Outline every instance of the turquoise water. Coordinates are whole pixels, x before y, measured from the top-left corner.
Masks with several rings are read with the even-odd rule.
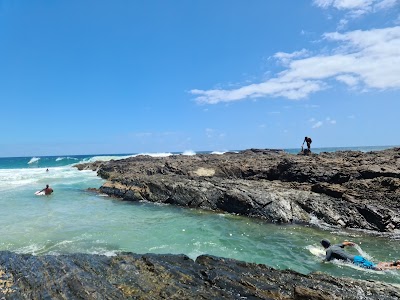
[[[238,216],[143,202],[126,202],[89,192],[87,188],[101,186],[103,180],[97,177],[94,171],[78,171],[71,165],[82,161],[107,160],[123,156],[70,156],[59,157],[0,158],[0,250],[7,250],[38,255],[82,252],[112,255],[120,251],[129,251],[137,253],[183,253],[194,259],[201,254],[209,254],[264,264],[280,269],[292,269],[305,274],[316,271],[322,271],[333,275],[384,281],[400,284],[400,276],[398,271],[378,272],[366,270],[342,263],[322,263],[319,242],[322,238],[329,238],[334,244],[350,239],[360,246],[361,254],[374,261],[399,259],[400,240],[369,236],[361,232],[347,232],[334,229],[322,229],[315,226],[283,225],[268,224],[262,221]],[[43,188],[47,183],[56,191],[50,196],[35,196],[34,192]],[[358,253],[356,249],[350,249],[354,254]]]

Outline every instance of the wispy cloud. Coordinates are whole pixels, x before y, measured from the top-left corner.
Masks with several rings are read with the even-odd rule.
[[[334,120],[329,117],[327,117],[326,120],[327,123],[330,124],[335,125],[336,124],[336,120]]]
[[[321,127],[325,124],[331,125],[335,125],[337,123],[336,120],[332,119],[329,117],[328,117],[323,121],[317,120],[314,118],[309,119],[308,121],[313,124],[311,126],[312,129],[316,129]]]
[[[276,53],[273,57],[279,61],[284,65],[288,65],[293,59],[298,58],[304,57],[308,56],[309,52],[305,49],[300,50],[302,51],[297,51],[292,53],[288,53],[280,52]]]
[[[206,128],[205,130],[205,134],[207,138],[211,139],[218,138],[222,138],[226,137],[226,134],[217,130],[210,128]]]
[[[285,68],[282,72],[274,74],[264,81],[259,83],[243,84],[239,86],[221,87],[206,90],[196,89],[191,90],[190,93],[195,96],[198,103],[213,104],[224,102],[232,102],[246,99],[267,98],[273,98],[280,97],[295,100],[306,98],[310,95],[329,88],[333,81],[343,83],[351,89],[357,88],[364,91],[371,89],[383,90],[400,88],[400,56],[397,51],[400,47],[400,26],[366,30],[357,30],[345,32],[331,32],[323,34],[321,38],[321,49],[311,51],[303,49],[291,53],[277,52],[268,59],[275,59],[277,63]],[[313,0],[314,5],[323,9],[334,9],[344,12],[345,16],[359,16],[391,8],[399,4],[400,0]],[[348,18],[341,19],[338,25],[340,31],[348,24]],[[393,24],[400,24],[400,16],[398,16],[397,23],[393,20]],[[332,48],[330,52],[325,51],[328,47]]]
[[[313,124],[312,128],[315,129],[320,127],[324,124],[323,123],[322,121],[320,121],[316,122],[315,124]]]
[[[383,0],[381,1],[377,1],[377,2],[374,7],[377,10],[389,9],[393,7],[400,2],[397,0]]]
[[[337,26],[337,30],[344,30],[347,25],[353,20],[372,13],[376,13],[384,10],[388,10],[392,8],[400,2],[400,0],[314,0],[313,2],[316,6],[329,11],[333,9],[344,13],[343,18],[338,22]],[[393,24],[397,24],[394,19]],[[332,19],[329,15],[328,19]]]
[[[398,2],[398,0],[314,0],[314,5],[324,9],[334,8],[342,11],[346,11],[349,16],[356,17],[370,13],[394,7]]]
[[[275,56],[279,62],[285,61],[287,69],[279,73],[275,77],[261,83],[247,85],[234,89],[190,90],[199,103],[213,104],[221,102],[228,102],[265,97],[282,97],[295,100],[305,98],[312,94],[329,88],[328,81],[334,79],[351,87],[358,85],[360,89],[376,89],[380,90],[400,88],[400,55],[398,55],[400,47],[400,26],[387,28],[367,30],[359,30],[342,33],[336,32],[327,33],[323,34],[323,40],[329,43],[336,43],[336,47],[328,54],[319,54],[303,58],[297,58],[301,55],[309,54],[305,49],[286,55],[281,51]]]
[[[347,75],[338,75],[337,77],[336,75],[336,80],[337,80],[346,84],[351,87],[352,87],[356,86],[359,82],[359,78],[355,77],[357,76]]]

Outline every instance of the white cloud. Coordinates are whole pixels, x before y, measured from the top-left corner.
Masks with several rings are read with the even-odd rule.
[[[335,9],[348,12],[351,16],[355,17],[363,15],[369,13],[391,8],[395,6],[398,0],[314,0],[314,5],[324,9],[335,8]]]
[[[319,91],[323,89],[323,84],[316,81],[304,80],[300,78],[296,80],[291,79],[287,80],[283,77],[278,77],[259,84],[254,84],[231,90],[197,90],[197,89],[190,91],[193,95],[200,95],[196,98],[199,103],[204,103],[213,104],[221,102],[230,102],[240,100],[247,98],[256,98],[268,96],[277,97],[281,96],[290,99],[299,99],[307,97],[310,93]]]
[[[338,30],[342,30],[347,26],[348,22],[349,21],[345,19],[341,19],[339,22],[338,26],[337,27]]]
[[[340,81],[346,84],[351,87],[356,86],[358,84],[359,80],[357,77],[350,75],[338,75],[340,76],[336,76],[336,80]]]
[[[315,123],[312,127],[314,129],[321,127],[323,124],[323,122],[321,121],[319,121]]]
[[[304,57],[308,55],[308,51],[305,49],[300,50],[302,51],[298,51],[291,53],[279,52],[274,55],[273,57],[278,60],[284,65],[287,65],[292,60],[295,58],[297,58]]]
[[[400,57],[399,53],[400,45],[400,26],[387,28],[367,30],[359,30],[342,33],[336,32],[327,33],[323,35],[324,41],[337,43],[337,47],[332,50],[330,54],[320,54],[303,58],[298,58],[299,54],[303,55],[310,54],[304,50],[285,55],[280,52],[276,56],[280,61],[285,57],[287,69],[279,73],[273,78],[261,83],[248,85],[233,89],[221,89],[203,90],[195,89],[189,92],[197,96],[196,100],[200,103],[214,104],[221,102],[228,102],[265,97],[282,97],[295,100],[305,98],[312,94],[325,89],[329,87],[328,81],[334,79],[353,87],[357,84],[362,90],[374,89],[383,90],[400,88]]]
[[[316,6],[326,10],[335,9],[342,13],[344,13],[344,17],[340,20],[337,26],[337,30],[343,30],[347,25],[350,20],[354,19],[359,18],[368,14],[375,13],[384,10],[388,10],[394,7],[398,4],[400,0],[314,0],[313,2]],[[331,20],[331,17],[327,18]],[[393,23],[396,24],[396,22]]]
[[[330,124],[335,125],[336,124],[336,120],[334,120],[329,117],[327,117],[326,120],[327,123]]]
[[[382,0],[384,1],[379,1],[379,2],[375,4],[374,8],[376,9],[374,10],[379,10],[388,9],[394,7],[398,2],[398,0]]]

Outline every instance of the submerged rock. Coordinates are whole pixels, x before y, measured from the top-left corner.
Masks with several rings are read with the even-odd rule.
[[[264,219],[268,221],[285,223],[292,222],[309,223],[313,216],[325,223],[335,226],[398,234],[400,229],[400,218],[398,214],[400,207],[400,147],[388,150],[364,153],[357,151],[345,151],[306,155],[294,155],[279,151],[256,149],[247,150],[237,153],[229,152],[221,155],[203,154],[192,156],[177,155],[159,158],[147,156],[139,156],[121,160],[84,165],[80,165],[79,169],[97,169],[98,175],[108,181],[99,189],[103,193],[131,201],[143,200],[213,210],[219,210]]]
[[[76,254],[53,256],[49,255],[39,256],[25,255],[2,251],[0,255],[0,299],[150,299],[295,299],[396,299],[400,299],[400,291],[392,285],[375,282],[333,277],[319,273],[304,275],[291,271],[279,271],[263,265],[205,255],[200,256],[194,261],[184,255],[135,254],[123,253],[112,257],[84,254]]]

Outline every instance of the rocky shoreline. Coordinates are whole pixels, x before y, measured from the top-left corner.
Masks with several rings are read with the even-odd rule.
[[[159,158],[147,156],[139,156],[121,160],[77,165],[77,169],[90,169],[98,171],[98,175],[108,181],[99,188],[100,192],[129,201],[143,200],[211,210],[219,210],[279,223],[309,223],[313,218],[330,225],[350,229],[360,229],[399,236],[400,224],[400,147],[386,150],[366,153],[356,151],[347,151],[306,155],[295,155],[273,150],[252,149],[236,153],[226,153],[222,155],[202,154],[191,156],[177,155]]]
[[[201,255],[194,261],[184,255],[168,255],[123,253],[112,257],[98,255],[76,254],[54,256],[48,255],[41,256],[23,255],[0,251],[0,299],[168,299],[281,299],[286,300],[293,299],[302,300],[309,299],[325,300],[340,299],[380,299],[400,299],[400,289],[391,285],[382,283],[334,277],[320,273],[304,275],[289,270],[281,271],[263,265],[205,255]]]
[[[310,223],[313,218],[330,225],[344,228],[368,230],[372,233],[398,237],[400,226],[399,212],[400,174],[400,148],[364,153],[351,151],[305,155],[292,155],[279,150],[251,149],[237,153],[226,153],[222,155],[204,154],[192,156],[177,155],[161,158],[138,156],[123,160],[76,165],[79,170],[88,169],[96,170],[106,181],[98,191],[128,201],[142,200],[233,213],[279,223]],[[290,270],[276,270],[264,265],[205,255],[198,256],[195,261],[184,255],[123,253],[110,257],[100,255],[78,254],[33,256],[0,251],[0,299],[338,299],[400,299],[400,287],[385,283],[333,277],[322,273],[301,274]]]

